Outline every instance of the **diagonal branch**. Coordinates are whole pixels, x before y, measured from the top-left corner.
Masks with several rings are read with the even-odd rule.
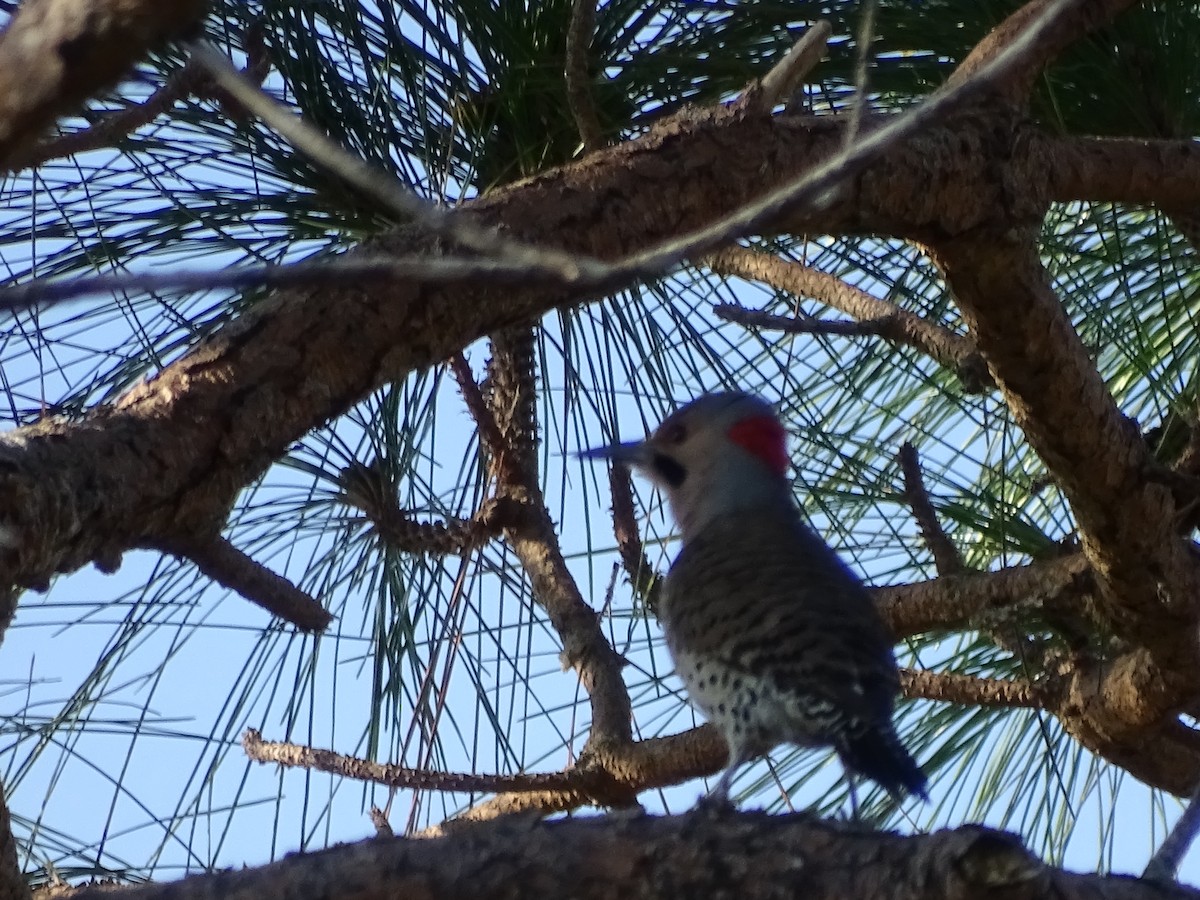
[[[925,485],[916,448],[906,441],[901,447],[898,456],[903,477],[904,496],[910,507],[922,536],[933,557],[938,574],[942,576],[958,574],[964,570],[964,564],[957,549],[940,524]]]
[[[839,310],[876,329],[878,334],[894,342],[915,348],[955,372],[967,389],[984,390],[994,386],[986,364],[969,338],[959,335],[892,304],[877,299],[837,278],[800,263],[762,252],[732,245],[707,255],[701,260],[715,272],[760,282],[793,295],[812,297],[825,305]]]
[[[1023,106],[1027,104],[1033,88],[1045,69],[1070,45],[1109,22],[1123,11],[1136,4],[1137,0],[1093,0],[1081,3],[1064,2],[1060,0],[1032,0],[1007,18],[982,40],[958,67],[947,82],[948,88],[976,77],[983,68],[990,64],[1020,36],[1032,33],[1036,36],[1032,45],[1019,64],[1011,67],[1002,76],[993,81],[992,89],[1010,105]],[[1062,8],[1062,14],[1047,16],[1046,12],[1057,5]]]
[[[305,631],[316,633],[323,632],[333,619],[332,615],[313,597],[239,550],[223,537],[216,536],[206,541],[172,541],[163,543],[160,549],[193,562],[202,574],[287,622]]]
[[[1177,671],[1176,679],[1190,679],[1200,663],[1200,654],[1191,635],[1200,585],[1196,563],[1174,531],[1176,510],[1169,488],[1146,478],[1154,462],[1135,425],[1121,414],[1043,271],[1031,232],[988,233],[942,242],[934,252],[1019,426],[1069,500],[1078,523],[1082,545],[1100,586],[1100,612],[1121,635],[1156,651],[1164,665]]]
[[[153,0],[31,0],[22,4],[0,38],[0,166],[10,172],[31,146],[56,116],[74,111],[88,98],[96,95],[120,79],[146,52],[197,27],[207,5],[203,0],[164,3]]]

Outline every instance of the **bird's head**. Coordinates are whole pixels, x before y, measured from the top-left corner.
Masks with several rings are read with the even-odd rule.
[[[773,407],[757,396],[738,392],[705,394],[673,413],[645,440],[592,449],[581,454],[590,458],[606,458],[639,470],[665,492],[685,538],[719,515],[739,510],[792,503],[786,480],[788,461],[786,432]]]

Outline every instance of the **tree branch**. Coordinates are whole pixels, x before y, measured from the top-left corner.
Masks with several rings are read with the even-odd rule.
[[[463,898],[487,900],[512,897],[515,891],[528,898],[570,897],[580,900],[615,896],[664,900],[724,895],[752,900],[797,895],[799,877],[806,900],[858,897],[953,900],[994,897],[1023,900],[1053,896],[1062,900],[1171,900],[1200,897],[1196,891],[1127,878],[1072,874],[1050,867],[1029,853],[1016,836],[976,826],[907,837],[799,815],[735,814],[716,816],[701,811],[675,817],[629,816],[582,817],[541,823],[522,817],[450,827],[445,837],[430,840],[374,839],[310,854],[297,854],[258,869],[229,870],[172,883],[117,889],[90,886],[75,894],[73,900],[189,900],[247,900],[264,897],[315,896],[344,900],[364,896]]]
[[[942,576],[954,575],[963,571],[964,566],[959,552],[941,526],[925,486],[917,451],[911,443],[905,442],[901,447],[898,454],[904,485],[904,496],[910,507],[923,538],[933,557],[938,574]]]
[[[1075,612],[1086,608],[1086,597],[1093,588],[1092,575],[1086,559],[1080,553],[1047,561],[1041,561],[997,571],[959,574],[911,584],[874,588],[872,593],[886,622],[897,640],[932,631],[952,631],[986,626],[988,618],[1020,606],[1035,608],[1060,607]]]
[[[30,900],[31,892],[20,866],[16,840],[12,830],[10,814],[5,794],[3,783],[0,783],[0,900]]]
[[[323,632],[334,618],[318,601],[286,579],[268,569],[235,547],[223,537],[216,536],[207,541],[172,541],[163,543],[160,549],[193,562],[202,574],[287,622],[305,631],[316,633]]]
[[[135,62],[150,50],[197,27],[207,5],[203,0],[162,3],[151,0],[28,0],[22,4],[0,38],[0,168],[10,171],[57,116],[74,111],[87,99],[105,90],[131,69]]]
[[[1193,637],[1200,572],[1175,531],[1176,512],[1170,489],[1145,477],[1155,463],[1136,426],[1121,414],[1043,271],[1031,230],[1008,227],[1003,234],[990,231],[940,243],[933,251],[1019,426],[1069,500],[1078,524],[1082,546],[1100,586],[1098,609],[1119,635],[1154,650],[1164,668],[1173,670],[1178,705],[1200,668],[1200,651]]]
[[[981,391],[995,387],[985,363],[970,339],[933,324],[892,304],[877,299],[837,278],[791,260],[737,246],[730,246],[706,255],[700,260],[716,272],[763,283],[796,296],[812,297],[825,305],[846,313],[887,339],[919,350],[956,373],[967,390]],[[725,318],[746,321],[743,315],[731,315],[728,306],[718,307],[717,314]],[[753,323],[769,327],[783,327],[777,318],[766,322],[758,320]]]
[[[592,151],[604,147],[606,143],[595,105],[590,83],[588,50],[594,36],[597,0],[573,0],[571,16],[566,39],[565,74],[568,103],[585,150]]]
[[[1019,37],[1031,33],[1035,35],[1033,45],[1018,65],[1012,66],[1002,77],[994,79],[992,89],[1012,106],[1026,106],[1032,89],[1042,73],[1065,48],[1113,19],[1121,12],[1135,4],[1138,0],[1092,0],[1082,3],[1063,2],[1059,0],[1032,0],[1007,18],[982,40],[959,66],[947,82],[947,88],[975,77],[981,69],[990,63]],[[1061,7],[1061,13],[1046,16],[1047,11],[1057,5]]]

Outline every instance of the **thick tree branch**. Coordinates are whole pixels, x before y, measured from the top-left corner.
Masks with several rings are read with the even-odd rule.
[[[1121,415],[1041,267],[1031,232],[1011,229],[939,243],[934,253],[1018,424],[1072,504],[1083,548],[1100,586],[1100,612],[1122,636],[1154,650],[1163,665],[1178,672],[1176,690],[1183,691],[1200,666],[1200,651],[1194,635],[1197,591],[1200,587],[1196,562],[1175,533],[1175,507],[1169,488],[1146,479],[1154,461],[1136,426]]]
[[[148,51],[197,27],[207,4],[201,0],[164,3],[151,0],[25,0],[0,38],[0,168],[11,170],[15,160],[21,158],[57,116],[73,111],[85,100],[105,90],[125,74]]]
[[[1087,200],[1134,204],[1152,204],[1169,210],[1181,208],[1200,208],[1200,145],[1191,140],[1155,140],[1128,138],[1056,137],[1046,136],[1044,146],[1048,199],[1060,202]]]
[[[540,822],[524,817],[455,826],[438,839],[375,839],[307,855],[298,854],[268,866],[192,877],[176,883],[143,885],[116,892],[98,887],[80,890],[72,900],[213,900],[259,900],[263,897],[324,897],[333,900],[379,897],[430,897],[477,900],[515,896],[582,899],[614,897],[668,899],[734,895],[744,900],[801,895],[810,900],[856,897],[955,900],[1059,898],[1063,900],[1179,900],[1200,896],[1196,891],[1128,878],[1070,874],[1046,865],[1028,852],[1014,835],[974,826],[910,837],[817,820],[805,815],[732,814],[721,816],[695,812],[675,817],[598,816]]]
[[[897,640],[932,631],[951,631],[987,627],[996,616],[1010,614],[1014,608],[1042,609],[1059,607],[1077,613],[1087,608],[1087,599],[1094,586],[1087,561],[1081,554],[990,572],[960,574],[912,584],[875,588],[872,592],[884,618]]]
[[[1017,37],[1028,31],[1031,25],[1040,18],[1043,26],[1036,30],[1036,39],[1030,52],[1024,55],[1020,65],[1011,67],[1002,78],[994,80],[993,89],[1007,103],[1015,106],[1027,104],[1031,91],[1044,70],[1072,43],[1110,21],[1123,11],[1135,4],[1138,0],[1095,0],[1085,3],[1063,3],[1059,0],[1033,0],[1008,17],[981,41],[948,80],[947,88],[976,76],[980,70],[1008,48]],[[1044,11],[1056,5],[1064,7],[1061,14],[1045,18]]]
[[[766,253],[735,246],[721,249],[705,256],[702,261],[715,272],[760,282],[793,295],[811,297],[828,306],[846,313],[887,339],[917,349],[958,374],[966,388],[980,390],[994,387],[985,363],[970,339],[927,321],[890,303],[879,300],[835,277],[799,263]],[[722,317],[736,318],[727,313]]]

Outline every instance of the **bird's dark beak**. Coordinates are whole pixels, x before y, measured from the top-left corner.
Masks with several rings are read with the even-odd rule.
[[[636,468],[645,467],[650,463],[652,452],[645,441],[618,444],[585,450],[578,453],[579,457],[585,459],[607,459],[613,462]]]

